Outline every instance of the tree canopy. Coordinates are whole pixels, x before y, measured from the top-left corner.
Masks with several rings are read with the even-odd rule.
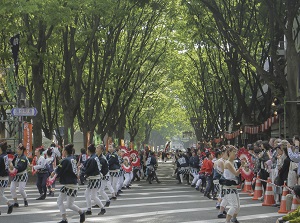
[[[257,125],[262,123],[275,113],[271,103],[275,96],[282,104],[289,128],[289,136],[299,133],[299,109],[296,104],[287,101],[297,101],[299,93],[299,57],[296,45],[299,29],[294,23],[298,18],[300,1],[296,0],[267,1],[219,0],[139,0],[59,1],[15,0],[0,2],[0,21],[3,25],[0,29],[0,50],[2,82],[0,100],[4,102],[17,101],[17,89],[19,85],[26,86],[29,107],[35,107],[39,113],[33,118],[34,147],[41,145],[42,132],[51,140],[54,130],[64,127],[64,135],[57,134],[60,144],[72,141],[72,133],[76,130],[91,134],[91,139],[100,135],[102,139],[106,134],[117,139],[124,139],[127,132],[131,142],[150,143],[151,132],[157,131],[166,142],[174,136],[181,136],[183,131],[194,131],[197,139],[214,137],[218,138],[226,131],[230,132],[242,127],[239,123],[246,125]],[[18,73],[13,68],[14,61],[11,55],[10,40],[16,33],[20,33],[20,44]],[[16,106],[5,103],[0,107],[3,120],[7,119],[6,110]],[[278,55],[279,49],[283,42],[285,55]],[[0,128],[6,128],[3,121]]]

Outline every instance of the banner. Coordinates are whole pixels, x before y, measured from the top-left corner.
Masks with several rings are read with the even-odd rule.
[[[279,119],[278,116],[274,116],[269,118],[261,124],[257,126],[252,127],[248,126],[244,126],[244,133],[251,134],[258,134],[260,132],[264,132],[266,131]],[[232,133],[226,133],[225,132],[224,137],[229,140],[235,138],[240,135],[239,131],[236,131]]]
[[[12,56],[14,61],[15,69],[15,75],[18,76],[18,64],[19,66],[18,61],[19,48],[20,38],[20,34],[18,34],[10,38],[11,47],[12,51]]]
[[[23,139],[23,144],[26,149],[24,154],[29,158],[32,158],[32,123],[24,122]]]

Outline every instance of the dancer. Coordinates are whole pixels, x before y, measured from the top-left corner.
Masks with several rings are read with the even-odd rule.
[[[130,150],[130,156],[132,160],[131,165],[132,163],[133,170],[133,174],[131,182],[133,182],[135,179],[136,177],[137,181],[140,181],[140,174],[139,174],[141,169],[141,165],[139,155],[137,151],[132,150],[131,152]]]
[[[178,167],[177,174],[178,184],[182,184],[183,182],[183,176],[189,174],[189,161],[186,155],[183,154],[181,150],[179,150],[178,158],[176,164],[177,162],[177,169]],[[189,182],[187,179],[187,183],[189,184]]]
[[[147,164],[147,168],[148,178],[149,184],[152,184],[152,179],[154,179],[158,182],[156,183],[161,183],[158,179],[156,174],[157,162],[155,155],[156,154],[152,151],[151,151],[146,163]]]
[[[238,181],[237,176],[239,176],[242,165],[236,170],[234,166],[234,161],[236,157],[237,151],[237,149],[233,146],[229,146],[227,150],[228,159],[225,163],[224,168],[224,172],[223,174],[225,181],[223,184],[222,194],[224,197],[222,201],[221,206],[225,207],[227,203],[231,206],[227,213],[226,219],[226,223],[230,223],[230,221],[236,223],[238,223],[237,216],[239,212],[240,208],[240,202],[239,195],[237,189]]]
[[[109,167],[110,181],[114,190],[114,195],[113,193],[112,199],[116,199],[116,197],[118,190],[118,184],[120,172],[120,166],[118,156],[113,146],[111,145],[109,145],[108,149],[108,153],[106,157],[108,161]]]
[[[1,142],[0,145],[0,202],[3,201],[5,201],[8,206],[7,214],[11,214],[13,210],[13,204],[9,202],[9,201],[4,194],[5,188],[7,187],[9,178],[9,162],[8,157],[6,152],[7,148],[7,142]],[[1,216],[1,211],[0,214]]]
[[[221,176],[223,173],[224,167],[224,163],[222,158],[223,154],[223,151],[221,150],[217,150],[215,154],[215,155],[217,159],[214,163],[213,180],[214,185],[215,187],[215,191],[216,195],[218,195],[216,206],[217,209],[220,209],[220,205],[222,198],[221,200],[220,187],[219,180]]]
[[[127,154],[127,148],[126,150],[122,149],[120,149],[117,151],[119,163],[120,167],[117,186],[118,191],[117,192],[117,196],[120,196],[121,192],[122,193],[124,192],[121,190],[123,185],[124,179],[124,172],[123,168],[121,168],[122,163],[123,165],[123,157],[126,152]]]
[[[195,187],[196,185],[196,183],[199,178],[199,173],[198,175],[199,169],[199,156],[198,156],[196,151],[194,149],[192,152],[192,155],[189,160],[190,169],[190,173],[193,177],[193,180],[191,184],[191,187]]]
[[[87,154],[86,155],[86,151],[83,147],[81,150],[81,152],[78,163],[78,167],[80,170],[80,184],[83,185],[84,185],[85,180],[84,175],[85,177],[85,164],[88,158],[89,158]]]
[[[67,223],[66,208],[68,208],[80,214],[80,223],[83,223],[85,220],[85,212],[76,205],[74,203],[75,199],[77,195],[78,188],[77,175],[77,168],[76,159],[72,156],[73,150],[73,144],[67,144],[63,150],[63,157],[65,157],[57,167],[53,173],[52,171],[51,178],[56,176],[60,178],[59,181],[62,186],[59,195],[57,199],[57,203],[63,220],[58,223]],[[63,203],[66,199],[67,201],[66,205]]]
[[[95,153],[96,149],[93,143],[92,145],[89,145],[87,150],[89,157],[85,164],[85,177],[88,181],[88,184],[85,193],[87,208],[86,215],[90,215],[92,214],[91,209],[91,200],[94,200],[97,205],[101,208],[101,211],[97,214],[100,215],[104,215],[106,212],[104,206],[101,201],[98,197],[97,192],[100,187],[100,175],[101,165],[97,155]]]
[[[219,204],[217,202],[216,207],[217,209],[220,209],[218,214],[218,218],[226,218],[227,212],[225,210],[226,205],[227,207],[227,203],[224,201],[223,203],[223,198],[222,192],[223,186],[219,184],[220,195],[218,196],[222,199],[218,200]],[[222,158],[218,160],[218,167],[217,167],[222,174],[224,173],[224,168],[225,162],[228,158],[227,152],[226,151],[226,147],[224,146],[221,148],[222,152]],[[219,208],[218,207],[219,205]]]
[[[102,173],[101,185],[99,191],[100,195],[106,200],[105,207],[109,207],[110,205],[110,200],[108,196],[105,191],[106,186],[113,195],[111,196],[115,197],[114,191],[109,180],[108,162],[103,154],[104,148],[105,150],[104,145],[101,144],[96,147],[96,153],[99,159],[101,166],[101,175]],[[92,207],[99,207],[96,203],[96,205]]]
[[[129,187],[131,180],[132,166],[129,159],[129,153],[127,156],[125,153],[125,156],[123,158],[122,168],[124,172],[124,175],[125,179],[122,186],[122,189],[126,189],[124,188],[130,189],[130,185]]]
[[[19,207],[19,204],[17,200],[17,195],[16,188],[18,185],[18,189],[24,201],[24,206],[26,207],[28,206],[27,195],[25,191],[26,184],[28,179],[27,167],[29,162],[27,158],[24,154],[24,151],[27,149],[21,144],[19,144],[17,148],[17,153],[14,158],[9,164],[10,168],[9,170],[10,174],[13,178],[11,182],[10,188],[11,194],[14,200],[14,207]]]

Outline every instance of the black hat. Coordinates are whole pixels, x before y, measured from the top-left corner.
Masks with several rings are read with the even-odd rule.
[[[91,153],[95,153],[96,148],[94,144],[90,144],[88,147],[88,149]]]

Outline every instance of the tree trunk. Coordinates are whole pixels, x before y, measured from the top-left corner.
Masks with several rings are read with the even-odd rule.
[[[124,139],[125,135],[125,128],[126,122],[126,118],[125,114],[124,114],[120,116],[117,128],[115,134],[116,132],[116,138],[118,138],[119,144],[120,146],[121,139]]]
[[[69,110],[64,110],[64,119],[63,117],[64,123],[64,137],[63,135],[64,141],[64,145],[68,144],[73,142],[74,129],[73,125],[75,117],[74,112],[72,110],[68,109]],[[69,134],[69,128],[70,130],[70,140],[68,136]]]
[[[152,129],[150,124],[146,123],[145,126],[145,137],[144,144],[149,144],[150,136]]]
[[[39,61],[39,63],[35,65],[32,66],[33,85],[34,89],[34,100],[33,102],[34,106],[37,110],[37,114],[33,119],[33,148],[36,148],[42,145],[42,96],[41,92],[43,91],[43,83],[44,83],[42,75],[43,73],[43,65],[42,61]]]
[[[298,13],[298,8],[295,9],[295,7],[290,1],[287,5],[287,26],[285,32],[287,43],[286,59],[287,63],[287,76],[288,86],[285,92],[286,98],[285,112],[288,125],[288,137],[292,137],[299,134],[298,119],[299,114],[297,111],[297,103],[294,101],[297,101],[298,86],[299,66],[299,57],[296,50],[295,45],[295,41],[293,37],[293,23]]]

